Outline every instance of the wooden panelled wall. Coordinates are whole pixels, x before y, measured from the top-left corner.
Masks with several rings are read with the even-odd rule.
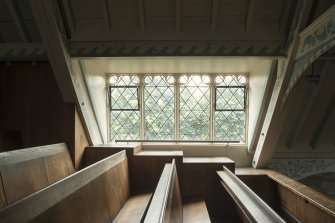
[[[51,68],[49,62],[38,62],[34,64],[30,62],[17,62],[9,64],[0,63],[0,152],[30,147],[66,142],[69,148],[71,156],[76,168],[80,166],[81,159],[84,147],[88,145],[88,142],[78,114],[73,103],[65,103],[62,98]]]

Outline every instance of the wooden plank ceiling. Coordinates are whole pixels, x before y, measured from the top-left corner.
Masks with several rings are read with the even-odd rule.
[[[270,54],[276,56],[284,56],[285,43],[290,25],[289,17],[293,15],[297,1],[289,0],[160,0],[62,0],[52,1],[56,10],[56,15],[64,28],[66,37],[70,42],[82,46],[89,42],[97,44],[108,43],[112,46],[126,46],[128,42],[143,46],[145,40],[148,49],[150,44],[155,47],[163,42],[168,47],[179,41],[179,45],[185,45],[190,44],[189,48],[202,46],[201,47],[214,50],[212,54],[223,55],[228,54],[245,55]],[[8,0],[0,2],[0,43],[42,42],[29,5],[29,1]],[[223,53],[217,50],[221,49],[228,51]]]

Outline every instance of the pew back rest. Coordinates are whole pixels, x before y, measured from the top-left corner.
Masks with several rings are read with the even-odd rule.
[[[66,143],[59,143],[61,144],[56,144],[30,148],[6,152],[0,153],[0,172],[1,176],[0,181],[2,181],[3,191],[2,191],[4,199],[0,199],[0,208],[10,204],[48,186],[49,185],[60,180],[74,172],[74,168]]]
[[[182,204],[176,167],[174,158],[171,164],[166,164],[164,168],[153,196],[147,213],[144,220],[144,223],[160,223],[164,222],[167,223],[169,222],[178,223],[183,221],[182,208]]]
[[[47,187],[42,190],[35,193],[0,210],[0,223],[5,222],[17,223],[30,222],[46,222],[50,223],[71,222],[112,222],[117,214],[128,199],[129,195],[128,165],[126,153],[122,151],[75,173],[54,184]]]

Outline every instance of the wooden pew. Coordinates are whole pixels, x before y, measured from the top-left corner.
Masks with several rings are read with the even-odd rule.
[[[75,222],[92,222],[90,223],[103,222],[129,222],[131,221],[121,221],[117,216],[123,211],[120,211],[123,207],[129,210],[136,210],[137,218],[136,220],[132,213],[133,220],[131,222],[140,222],[145,212],[151,197],[151,193],[141,195],[129,198],[129,190],[128,165],[126,153],[122,151],[75,173],[35,193],[4,208],[0,209],[0,223],[10,222],[12,223],[31,222],[35,223],[44,222],[52,223]]]
[[[144,220],[144,223],[162,223],[160,222],[168,223],[191,222],[195,223],[198,222],[205,223],[210,221],[206,207],[203,201],[197,201],[183,205],[182,204],[181,196],[178,179],[175,161],[174,158],[171,164],[166,164],[164,168],[155,191],[147,213]]]
[[[46,187],[51,184],[68,176],[74,172],[74,167],[66,144],[64,143],[57,144],[37,147],[36,147],[12,151],[0,153],[0,173],[1,177],[0,181],[2,181],[0,192],[0,208],[10,204]]]
[[[224,167],[224,171],[216,171],[221,179],[221,182],[223,186],[233,199],[238,207],[238,211],[243,222],[258,222],[260,223],[267,222],[275,223],[286,222],[274,211],[246,185],[239,179],[228,169]]]

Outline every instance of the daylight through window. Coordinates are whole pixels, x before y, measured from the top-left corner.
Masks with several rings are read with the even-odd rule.
[[[110,74],[108,77],[108,90],[110,114],[109,119],[109,136],[111,141],[121,139],[132,140],[136,139],[157,140],[183,140],[187,141],[198,140],[208,140],[238,142],[242,143],[246,141],[246,131],[247,77],[243,74],[233,75],[229,74],[205,74],[201,75],[187,74],[134,75],[128,75]]]

